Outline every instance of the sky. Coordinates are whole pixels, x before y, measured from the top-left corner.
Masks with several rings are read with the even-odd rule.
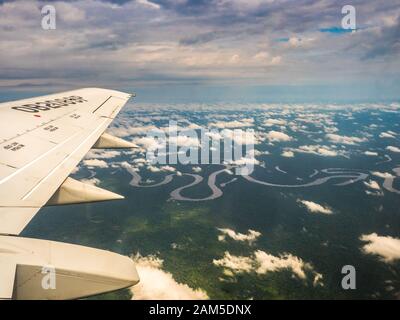
[[[103,87],[137,93],[137,101],[162,103],[187,102],[239,102],[243,103],[284,102],[341,102],[400,101],[400,2],[393,0],[382,1],[360,0],[333,1],[323,0],[144,0],[118,1],[94,0],[60,1],[0,1],[0,91],[1,99],[87,87]],[[348,32],[342,29],[343,5],[353,5],[356,10],[356,31]],[[51,3],[56,9],[56,30],[43,30],[41,8]]]

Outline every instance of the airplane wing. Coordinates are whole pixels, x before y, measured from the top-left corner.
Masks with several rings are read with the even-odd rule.
[[[131,95],[116,91],[100,89],[83,89],[30,99],[0,104],[0,234],[18,235],[35,215],[41,207],[45,206],[65,181],[69,182],[63,188],[71,186],[71,180],[67,180],[68,176],[92,147],[99,139]]]
[[[111,192],[73,180],[69,176],[88,151],[92,148],[121,148],[134,147],[134,145],[104,132],[132,95],[117,91],[95,88],[88,88],[0,104],[0,271],[0,298],[8,298],[18,279],[26,284],[25,276],[36,269],[27,271],[20,266],[29,264],[33,269],[52,260],[49,256],[55,256],[54,248],[70,252],[72,247],[49,241],[28,239],[11,236],[19,235],[28,223],[43,206],[68,204],[119,199],[123,197]],[[92,272],[81,265],[57,261],[63,268],[63,272],[76,274],[85,269],[85,275]],[[110,279],[109,271],[96,269],[96,279]],[[55,298],[83,296],[82,292],[65,294],[58,292]],[[125,276],[130,285],[139,281],[135,277],[136,271]],[[22,290],[20,286],[19,296],[28,297],[30,293],[36,291]],[[81,255],[86,250],[73,245],[75,254]],[[85,291],[85,294],[103,292],[104,288],[100,286],[103,291],[97,289]],[[108,252],[97,252],[98,256],[107,257]],[[2,288],[1,283],[9,285]],[[45,297],[54,297],[45,293]],[[20,250],[26,246],[26,250]],[[53,247],[44,251],[48,247]]]

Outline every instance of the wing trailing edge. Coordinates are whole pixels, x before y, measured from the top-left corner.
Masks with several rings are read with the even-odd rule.
[[[40,208],[36,207],[0,207],[0,234],[11,235],[17,235],[21,233],[21,232],[36,214]]]

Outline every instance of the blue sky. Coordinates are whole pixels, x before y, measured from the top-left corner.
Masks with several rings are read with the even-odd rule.
[[[270,102],[302,102],[391,101],[400,99],[400,5],[394,0],[383,1],[357,0],[353,1],[303,0],[142,0],[121,1],[80,0],[72,1],[0,1],[0,91],[2,98],[57,91],[89,86],[97,86],[137,92],[139,101],[150,102]],[[346,3],[356,7],[357,32],[341,32],[342,8]],[[57,30],[43,30],[41,26],[41,7],[51,2],[57,10]]]

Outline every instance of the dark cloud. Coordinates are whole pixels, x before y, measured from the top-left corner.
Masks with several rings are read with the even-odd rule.
[[[217,38],[218,34],[217,32],[207,32],[209,33],[205,33],[181,39],[180,42],[181,45],[186,45],[191,46],[189,45],[203,44],[211,41]]]
[[[369,43],[370,48],[363,57],[363,59],[373,59],[378,57],[382,57],[386,56],[391,55],[399,56],[400,52],[400,16],[399,16],[393,26],[384,27],[379,31],[377,36],[372,39],[374,40]]]

